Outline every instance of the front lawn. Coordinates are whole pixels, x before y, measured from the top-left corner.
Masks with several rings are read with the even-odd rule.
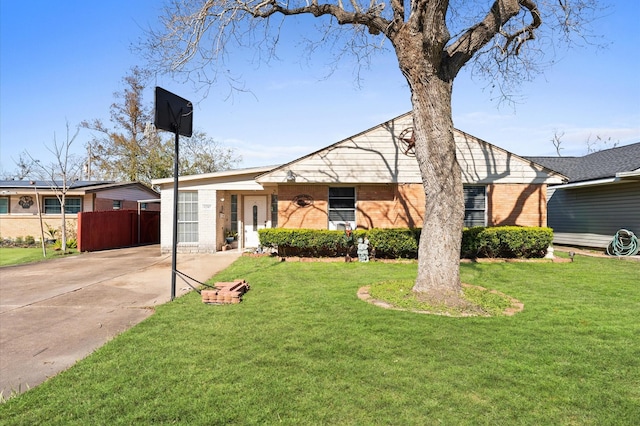
[[[0,266],[6,266],[26,263],[37,262],[45,260],[41,247],[17,248],[0,247]],[[65,255],[61,251],[57,251],[50,247],[46,249],[46,259],[56,258]],[[70,250],[70,253],[75,253],[75,250]]]
[[[640,419],[640,262],[578,257],[574,263],[473,263],[461,265],[463,282],[499,290],[525,303],[524,310],[514,316],[457,318],[383,309],[357,299],[358,288],[380,281],[410,279],[416,275],[416,263],[358,263],[280,262],[274,258],[243,257],[216,277],[217,282],[244,277],[252,286],[240,305],[203,305],[195,292],[157,308],[156,314],[110,342],[71,369],[0,406],[0,424],[158,424],[207,425],[219,424],[444,425],[541,425],[636,425]]]

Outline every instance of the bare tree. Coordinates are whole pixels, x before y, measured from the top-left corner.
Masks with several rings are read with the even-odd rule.
[[[195,130],[190,138],[181,138],[180,143],[181,160],[180,163],[180,174],[193,174],[210,173],[229,169],[235,167],[241,161],[241,157],[235,153],[233,149],[225,146],[206,135],[206,133],[200,130]]]
[[[66,196],[74,182],[80,179],[82,171],[83,162],[81,158],[71,153],[71,147],[79,133],[79,128],[71,136],[71,129],[68,122],[66,125],[66,140],[63,142],[59,142],[54,133],[53,145],[49,146],[45,145],[45,148],[54,155],[54,160],[47,164],[43,164],[40,160],[36,159],[27,152],[26,155],[30,158],[33,168],[39,179],[44,181],[54,192],[60,206],[61,220],[61,250],[66,253],[67,247],[66,206]]]
[[[218,72],[225,72],[225,55],[237,47],[251,46],[269,56],[274,54],[283,20],[293,16],[304,15],[317,18],[325,27],[319,38],[331,47],[344,46],[339,54],[351,52],[363,62],[387,40],[391,45],[411,93],[416,157],[419,165],[426,197],[426,212],[419,248],[419,265],[414,290],[433,301],[454,304],[462,303],[459,262],[464,210],[463,187],[453,134],[451,103],[453,83],[460,70],[473,58],[475,70],[507,83],[500,90],[509,89],[508,84],[526,79],[540,61],[547,42],[571,42],[573,34],[584,35],[583,27],[598,7],[597,0],[496,0],[489,6],[483,2],[415,0],[349,0],[293,0],[285,2],[274,0],[174,0],[162,19],[163,27],[159,32],[150,32],[147,44],[151,62],[171,73],[184,73],[195,81],[215,81]],[[536,38],[544,21],[548,21],[546,37]]]
[[[620,142],[618,141],[613,142],[612,137],[605,138],[597,134],[593,139],[590,134],[585,142],[587,147],[587,154],[593,153],[608,149],[614,148],[618,146]]]
[[[554,134],[552,139],[551,140],[552,144],[553,144],[557,154],[559,158],[560,157],[562,156],[560,152],[563,148],[561,146],[562,142],[561,138],[564,136],[565,132],[563,131],[554,130]]]
[[[12,158],[17,168],[10,172],[6,171],[3,171],[0,173],[5,180],[23,180],[27,178],[31,175],[33,167],[33,163],[26,152],[19,153],[19,156],[17,160]]]

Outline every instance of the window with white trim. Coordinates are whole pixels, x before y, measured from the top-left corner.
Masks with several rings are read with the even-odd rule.
[[[112,200],[112,209],[115,210],[120,210],[122,207],[122,200]]]
[[[485,226],[486,224],[486,186],[464,186],[464,196],[465,208],[464,227]]]
[[[7,197],[0,197],[0,214],[8,214],[9,212],[9,198]]]
[[[61,207],[59,199],[56,197],[44,197],[44,206],[43,206],[45,214],[61,214]],[[82,200],[80,197],[65,197],[65,214],[76,214],[81,212]]]
[[[348,222],[355,226],[356,208],[355,187],[330,187],[328,201],[329,201],[328,212],[330,227],[331,230],[331,224],[343,224]]]
[[[184,192],[179,192],[178,197],[177,230],[178,238],[178,242],[187,243],[198,242],[198,192]]]

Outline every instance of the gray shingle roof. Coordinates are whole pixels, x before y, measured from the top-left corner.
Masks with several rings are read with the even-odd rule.
[[[563,174],[569,178],[569,183],[614,177],[617,173],[630,171],[634,171],[640,169],[640,142],[632,144],[595,152],[581,157],[525,157],[529,160]]]
[[[51,188],[51,181],[43,180],[35,180],[33,185],[30,180],[0,180],[0,188],[32,188],[37,187],[38,189],[43,188]],[[74,181],[69,186],[70,189],[77,189],[108,184],[114,184],[114,181]],[[62,181],[56,181],[56,186],[62,186]]]

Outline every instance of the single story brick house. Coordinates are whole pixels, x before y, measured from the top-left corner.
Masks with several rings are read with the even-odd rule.
[[[422,225],[425,201],[419,169],[412,148],[412,114],[407,113],[284,165],[179,177],[178,224],[178,252],[215,252],[225,246],[225,234],[237,234],[237,250],[259,246],[257,230],[268,227],[344,230],[347,225],[354,229],[417,227]],[[566,176],[458,130],[454,130],[458,160],[461,166],[465,188],[465,226],[506,225],[547,226],[546,187],[550,184],[560,184],[566,181]],[[173,178],[156,180],[151,183],[160,187],[162,204],[161,246],[164,253],[170,251],[172,246]]]
[[[554,243],[589,247],[606,248],[619,229],[626,229],[640,236],[640,142],[596,152],[580,157],[528,157],[530,160],[558,171],[570,179],[564,184],[550,186],[547,193],[548,202],[547,206],[549,226],[554,229]]]
[[[5,238],[11,238],[31,236],[38,240],[41,234],[38,210],[42,213],[42,218],[45,223],[59,229],[61,218],[61,207],[50,182],[44,181],[32,181],[2,180],[0,184],[0,237]],[[119,210],[135,210],[139,208],[144,210],[159,211],[160,207],[158,202],[159,194],[154,190],[138,182],[117,183],[112,181],[75,181],[70,186],[65,199],[65,219],[77,229],[77,213],[84,212]]]

